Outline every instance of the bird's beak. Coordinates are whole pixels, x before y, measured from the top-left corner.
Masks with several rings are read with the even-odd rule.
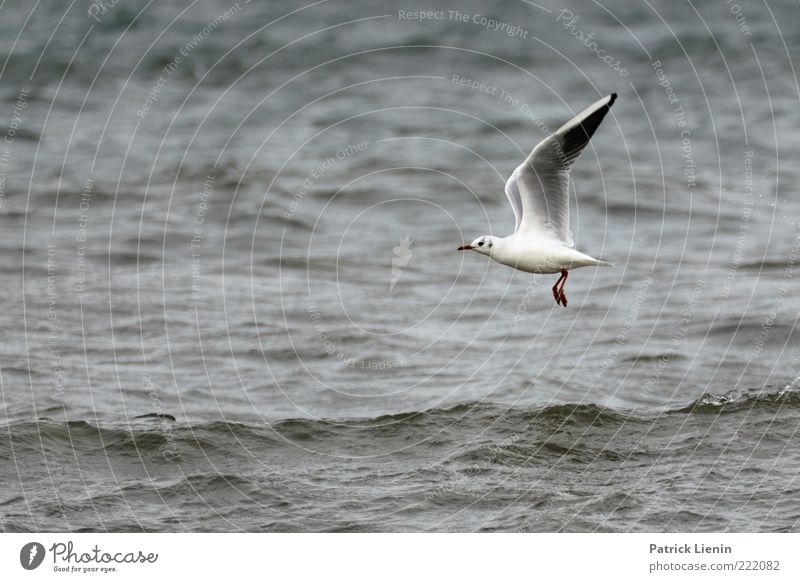
[[[469,245],[465,245],[460,247],[457,249],[459,251],[472,250],[472,247]]]

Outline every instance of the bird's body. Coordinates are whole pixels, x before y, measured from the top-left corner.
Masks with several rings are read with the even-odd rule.
[[[563,289],[570,269],[591,266],[608,266],[612,264],[575,250],[569,226],[569,181],[571,168],[575,160],[587,144],[616,98],[616,94],[611,94],[595,103],[574,117],[536,146],[531,154],[512,174],[505,185],[505,192],[514,211],[516,222],[515,232],[507,237],[483,236],[458,250],[471,250],[486,255],[500,263],[525,272],[547,274],[561,273],[561,277],[553,288],[553,294],[557,303],[566,307],[567,301]]]
[[[502,264],[528,273],[547,274],[559,273],[564,269],[568,270],[581,267],[594,266],[607,266],[611,264],[605,261],[599,260],[549,238],[527,235],[523,233],[516,233],[504,238],[494,238],[493,245],[489,250],[489,257]]]

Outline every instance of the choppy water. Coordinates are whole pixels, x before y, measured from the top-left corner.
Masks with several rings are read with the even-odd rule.
[[[239,531],[595,531],[796,530],[799,517],[797,267],[800,249],[796,115],[800,96],[793,59],[800,44],[791,3],[652,5],[646,2],[511,3],[490,9],[480,3],[434,3],[146,2],[122,0],[116,3],[9,3],[0,9],[0,189],[0,322],[6,338],[0,345],[0,528],[6,531],[54,530]],[[514,221],[502,191],[505,178],[539,139],[577,110],[613,90],[620,98],[574,170],[573,226],[578,247],[615,262],[617,268],[574,271],[567,286],[569,309],[553,304],[550,277],[531,277],[454,249],[481,234],[508,234]],[[420,9],[442,11],[422,23],[414,18]]]

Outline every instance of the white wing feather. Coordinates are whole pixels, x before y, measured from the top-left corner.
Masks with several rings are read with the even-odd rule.
[[[508,179],[505,185],[505,192],[514,212],[515,218],[515,233],[519,228],[522,217],[522,204],[520,194],[516,180],[517,176],[515,171]]]
[[[549,235],[569,247],[574,246],[569,227],[569,184],[570,172],[575,160],[586,146],[616,98],[616,93],[599,100],[574,117],[537,145],[529,156],[512,174],[506,184],[505,190],[515,214],[516,224],[515,232],[525,232]]]

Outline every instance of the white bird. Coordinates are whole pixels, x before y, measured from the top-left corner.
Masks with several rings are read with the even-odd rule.
[[[614,93],[599,100],[574,117],[538,144],[527,159],[512,173],[505,186],[505,192],[514,211],[516,222],[515,232],[507,237],[481,236],[468,245],[461,246],[457,250],[470,250],[483,254],[500,263],[525,272],[548,274],[561,273],[560,277],[552,289],[556,303],[566,307],[568,303],[563,289],[570,269],[589,266],[613,266],[609,262],[597,259],[575,250],[569,226],[569,182],[572,165],[591,138],[618,96]]]

